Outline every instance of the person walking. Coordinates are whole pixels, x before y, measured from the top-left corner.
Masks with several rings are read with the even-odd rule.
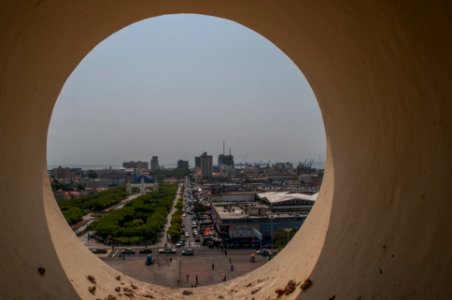
[[[186,277],[186,282],[190,281],[189,280],[189,274],[187,272]]]
[[[233,258],[229,257],[229,263],[232,264],[232,259]]]
[[[215,267],[215,266],[212,262],[211,269],[212,267],[212,271],[214,271]]]
[[[199,282],[198,281],[198,276],[196,274],[195,280],[197,286]]]

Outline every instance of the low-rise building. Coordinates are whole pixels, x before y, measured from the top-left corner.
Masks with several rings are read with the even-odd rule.
[[[122,164],[125,169],[133,169],[137,170],[142,169],[146,170],[149,169],[149,163],[144,161],[131,161],[127,162],[123,162],[123,164]]]
[[[307,213],[273,213],[268,205],[257,203],[237,204],[216,203],[212,205],[211,215],[217,231],[226,243],[248,243],[257,244],[261,243],[266,244],[270,243],[272,234],[277,231],[283,229],[298,229],[303,223],[307,216]]]
[[[271,191],[273,192],[259,193],[257,194],[257,198],[263,203],[268,204],[273,212],[309,212],[314,204],[318,194],[310,195],[298,193],[280,192],[275,192]]]

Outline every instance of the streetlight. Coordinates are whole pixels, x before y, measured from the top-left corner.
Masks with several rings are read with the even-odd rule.
[[[287,236],[287,241],[286,246],[288,244],[289,240],[289,233],[294,229],[292,228],[284,228],[285,232],[286,230]]]

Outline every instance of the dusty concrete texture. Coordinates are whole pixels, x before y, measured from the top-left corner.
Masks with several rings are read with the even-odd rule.
[[[108,0],[86,1],[31,0],[27,1],[0,1],[0,14],[0,198],[0,299],[104,299],[111,295],[123,300],[133,293],[137,299],[194,299],[276,299],[275,289],[285,289],[290,279],[302,284],[309,277],[313,285],[305,284],[305,291],[298,286],[280,299],[452,299],[452,220],[450,213],[452,206],[452,158],[452,9],[450,1],[277,1],[255,0],[240,1],[148,0]],[[82,58],[101,41],[117,30],[145,18],[172,13],[197,13],[221,17],[238,22],[263,35],[285,52],[304,73],[316,94],[324,120],[328,143],[327,171],[318,201],[305,224],[286,249],[271,262],[249,274],[226,283],[187,292],[146,284],[119,274],[92,255],[71,233],[54,201],[46,174],[46,137],[53,106],[65,81]],[[95,284],[88,279],[88,274],[95,278]]]

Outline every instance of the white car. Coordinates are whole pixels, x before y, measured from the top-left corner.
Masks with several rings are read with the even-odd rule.
[[[176,249],[174,248],[161,248],[157,251],[161,254],[171,254],[176,253]]]
[[[179,241],[174,245],[177,247],[181,247],[185,245],[185,241],[181,240]]]

